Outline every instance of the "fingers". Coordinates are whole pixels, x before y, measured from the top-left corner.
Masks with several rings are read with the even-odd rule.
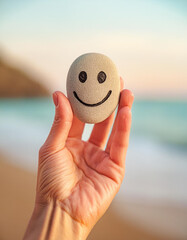
[[[89,141],[90,142],[97,146],[101,148],[104,148],[105,145],[108,137],[109,132],[113,122],[115,112],[113,112],[107,119],[102,122],[95,124],[92,131]]]
[[[117,114],[114,124],[110,137],[107,144],[106,151],[108,154],[110,150],[110,149],[113,139],[115,133],[118,120],[119,111],[123,108],[123,107],[128,106],[130,110],[131,108],[133,103],[134,97],[131,91],[126,89],[121,92],[120,101]]]
[[[44,144],[44,145],[57,151],[61,149],[65,146],[65,144],[70,128],[71,128],[73,116],[70,104],[68,100],[63,93],[62,93],[58,91],[53,94],[53,100],[56,107],[55,112],[55,116],[53,124],[49,134],[45,143]]]
[[[121,166],[124,166],[125,158],[127,150],[129,139],[131,123],[131,111],[129,107],[127,106],[123,107],[122,107],[119,112],[118,115],[115,132],[111,143],[110,150],[109,154],[111,159],[117,164]]]
[[[83,132],[85,124],[86,123],[81,122],[74,114],[71,128],[69,132],[69,136],[67,136],[73,138],[77,138],[81,139]]]

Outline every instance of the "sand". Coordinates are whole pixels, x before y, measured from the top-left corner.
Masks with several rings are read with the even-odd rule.
[[[29,172],[18,167],[10,164],[6,161],[5,157],[0,156],[0,187],[1,191],[0,202],[0,240],[12,240],[10,239],[18,240],[22,239],[24,232],[32,212],[33,208],[35,192],[36,180],[36,174]],[[181,237],[175,238],[175,236],[171,237],[170,234],[168,236],[156,233],[152,231],[145,230],[145,228],[141,227],[137,222],[127,218],[122,218],[115,210],[115,204],[112,204],[111,206],[105,214],[96,225],[90,234],[87,240],[112,240],[114,239],[121,240],[125,239],[130,240],[163,240],[176,239],[178,240],[186,238]],[[129,204],[125,203],[125,207],[130,210],[134,209],[138,212],[139,208],[133,203]],[[155,206],[147,208],[148,207],[144,206],[143,211],[149,215],[150,209],[154,209],[155,213],[158,212]],[[173,215],[173,209],[168,207],[167,212],[168,216]],[[180,213],[182,216],[186,213],[186,209]],[[165,219],[168,221],[170,219]]]

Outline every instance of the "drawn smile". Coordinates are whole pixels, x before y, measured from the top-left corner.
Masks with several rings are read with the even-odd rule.
[[[109,91],[105,97],[99,102],[93,104],[89,104],[84,102],[80,99],[75,91],[73,91],[73,93],[75,97],[78,101],[84,105],[89,107],[93,107],[98,106],[105,102],[110,96],[112,92],[112,90],[109,90]]]

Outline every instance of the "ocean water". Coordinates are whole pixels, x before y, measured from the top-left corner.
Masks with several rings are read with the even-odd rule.
[[[187,151],[187,102],[161,101],[139,101],[135,102],[133,110],[133,119],[132,132],[137,135],[149,137],[160,142],[165,145],[171,146],[175,148],[180,148]]]
[[[187,190],[186,186],[187,180],[187,102],[157,101],[139,101],[134,102],[132,113],[132,127],[129,146],[126,161],[126,176],[117,197],[121,201],[125,198],[131,201],[152,201],[161,202],[165,201],[171,204],[187,205]],[[8,156],[9,161],[20,166],[36,172],[37,166],[38,150],[45,140],[48,134],[54,118],[54,107],[51,99],[44,98],[42,99],[20,99],[16,100],[6,99],[0,99],[0,152]],[[84,140],[87,140],[93,126],[87,123],[83,136]]]

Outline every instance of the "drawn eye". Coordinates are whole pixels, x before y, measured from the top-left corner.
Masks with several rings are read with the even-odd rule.
[[[79,78],[80,82],[84,83],[87,79],[87,73],[85,71],[81,71],[79,74]]]
[[[99,83],[103,83],[106,79],[107,76],[106,76],[105,72],[102,71],[98,73],[97,79]]]

